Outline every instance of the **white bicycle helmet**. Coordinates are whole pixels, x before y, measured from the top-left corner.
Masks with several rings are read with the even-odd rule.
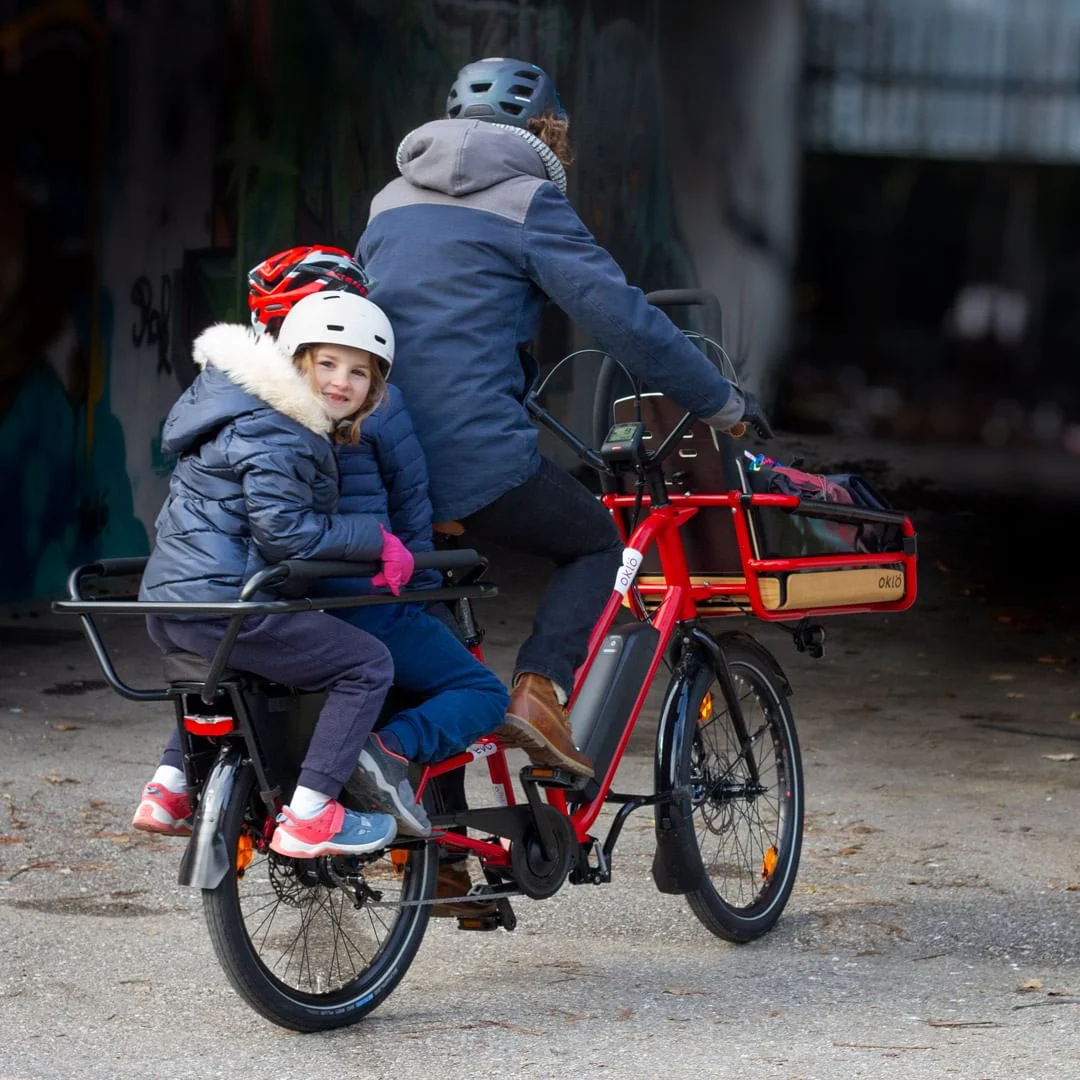
[[[394,354],[394,334],[389,320],[381,308],[367,298],[349,292],[334,291],[313,293],[297,301],[282,322],[277,339],[279,345],[291,358],[305,345],[333,343],[365,350],[384,361],[387,374],[391,367]]]

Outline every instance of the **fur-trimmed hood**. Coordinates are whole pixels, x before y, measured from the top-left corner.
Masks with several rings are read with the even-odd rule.
[[[193,345],[193,358],[200,369],[212,365],[227,375],[229,379],[274,408],[319,434],[328,433],[332,427],[332,421],[315,394],[309,380],[267,333],[258,338],[252,329],[241,325],[215,324],[198,336]]]
[[[165,424],[162,443],[167,452],[181,454],[212,435],[225,424],[241,416],[270,407],[316,434],[325,438],[332,429],[332,421],[314,392],[309,381],[267,334],[258,338],[250,328],[236,324],[217,324],[202,332],[194,343],[193,358],[203,372],[174,406]]]

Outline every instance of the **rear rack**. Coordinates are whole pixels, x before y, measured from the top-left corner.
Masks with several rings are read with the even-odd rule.
[[[142,574],[148,560],[144,557],[102,560],[77,567],[70,573],[67,584],[68,600],[54,601],[51,609],[60,614],[78,615],[86,638],[109,686],[120,695],[134,701],[155,701],[171,699],[176,693],[169,687],[142,689],[130,686],[120,678],[92,617],[99,615],[197,615],[207,617],[230,616],[228,628],[211,661],[201,695],[203,702],[212,702],[244,619],[253,615],[276,614],[405,603],[416,603],[494,597],[499,591],[494,583],[474,581],[488,566],[487,560],[471,549],[416,553],[414,557],[415,569],[465,570],[462,584],[433,589],[407,591],[398,596],[381,593],[330,597],[251,600],[260,593],[285,585],[286,581],[369,577],[379,572],[380,564],[307,560],[287,560],[256,573],[244,586],[237,601],[213,602],[164,602],[84,598],[83,585],[93,579],[127,577]]]

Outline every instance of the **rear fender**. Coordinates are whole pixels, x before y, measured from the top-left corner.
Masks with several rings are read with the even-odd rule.
[[[203,788],[193,823],[192,833],[180,865],[178,880],[180,885],[203,889],[212,889],[218,886],[232,865],[232,854],[228,849],[224,832],[224,817],[237,781],[243,769],[251,767],[237,748],[225,744],[221,749]]]

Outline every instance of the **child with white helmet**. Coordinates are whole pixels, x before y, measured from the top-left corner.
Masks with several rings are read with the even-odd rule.
[[[234,601],[244,582],[263,567],[287,559],[382,560],[382,571],[374,581],[397,591],[411,573],[413,561],[406,548],[370,514],[338,514],[338,475],[330,435],[342,420],[353,427],[378,404],[392,351],[392,334],[383,312],[361,296],[328,291],[295,306],[281,325],[282,344],[245,326],[221,324],[210,327],[194,343],[194,357],[202,372],[171,409],[163,430],[163,448],[178,456],[167,499],[157,519],[155,545],[143,576],[139,598],[151,601]],[[399,827],[390,814],[349,812],[337,799],[344,783],[353,773],[391,685],[393,666],[387,649],[373,636],[322,611],[251,617],[246,620],[230,656],[230,665],[304,690],[328,690],[292,797],[281,813],[270,847],[281,855],[304,858],[324,854],[353,854],[380,849],[394,839]],[[174,835],[190,833],[191,815],[178,739],[174,735],[151,782],[146,786],[132,825],[138,829]],[[210,658],[225,634],[225,619],[148,617],[149,635],[163,651],[180,649]],[[412,831],[424,836],[431,828],[422,813],[411,818]],[[384,356],[381,361],[364,348],[370,344]]]
[[[387,586],[395,595],[412,574],[413,559],[398,535],[418,551],[431,549],[431,517],[425,461],[398,391],[386,383],[394,358],[394,331],[382,310],[363,296],[365,273],[347,254],[333,247],[294,248],[264,261],[249,273],[249,298],[256,335],[244,339],[262,349],[276,336],[276,358],[290,360],[293,371],[304,376],[327,417],[340,471],[341,497],[336,517],[365,522],[384,568],[374,579],[323,582],[326,590],[345,596]],[[425,836],[431,826],[406,777],[409,760],[434,761],[459,751],[500,724],[509,695],[496,676],[467,651],[448,627],[415,604],[363,606],[334,612],[344,632],[377,637],[389,648],[399,685],[414,701],[369,736],[385,691],[377,694],[343,747],[334,781],[348,779],[351,793],[383,813],[363,815],[370,819],[397,818],[397,830]],[[178,740],[174,734],[134,819],[136,828],[183,835],[191,826]],[[281,667],[303,668],[311,683],[305,648],[291,655],[300,630],[290,631],[288,615],[276,617],[287,637],[276,637],[265,648],[275,680],[305,686]],[[169,539],[161,528],[169,503],[159,522],[158,547],[143,579],[147,599],[193,599],[166,586]],[[177,642],[196,634],[193,622],[151,620],[151,635],[164,648],[182,647],[205,655],[220,640]],[[438,896],[456,896],[468,891],[469,881],[461,866],[452,863],[440,870]],[[257,634],[240,637],[258,656],[232,654],[231,666],[257,671],[266,664]],[[299,811],[295,794],[279,825],[279,851]],[[254,376],[219,358],[249,390]],[[298,790],[302,810],[310,808],[305,782],[307,759]],[[365,558],[309,551],[292,557]],[[324,799],[337,794],[341,785],[321,784]],[[219,332],[240,330],[222,326],[207,332],[212,347]],[[454,906],[441,905],[432,914],[461,914]],[[311,747],[322,737],[321,717]],[[280,406],[282,399],[267,392],[267,399]],[[317,614],[322,634],[327,615]]]

